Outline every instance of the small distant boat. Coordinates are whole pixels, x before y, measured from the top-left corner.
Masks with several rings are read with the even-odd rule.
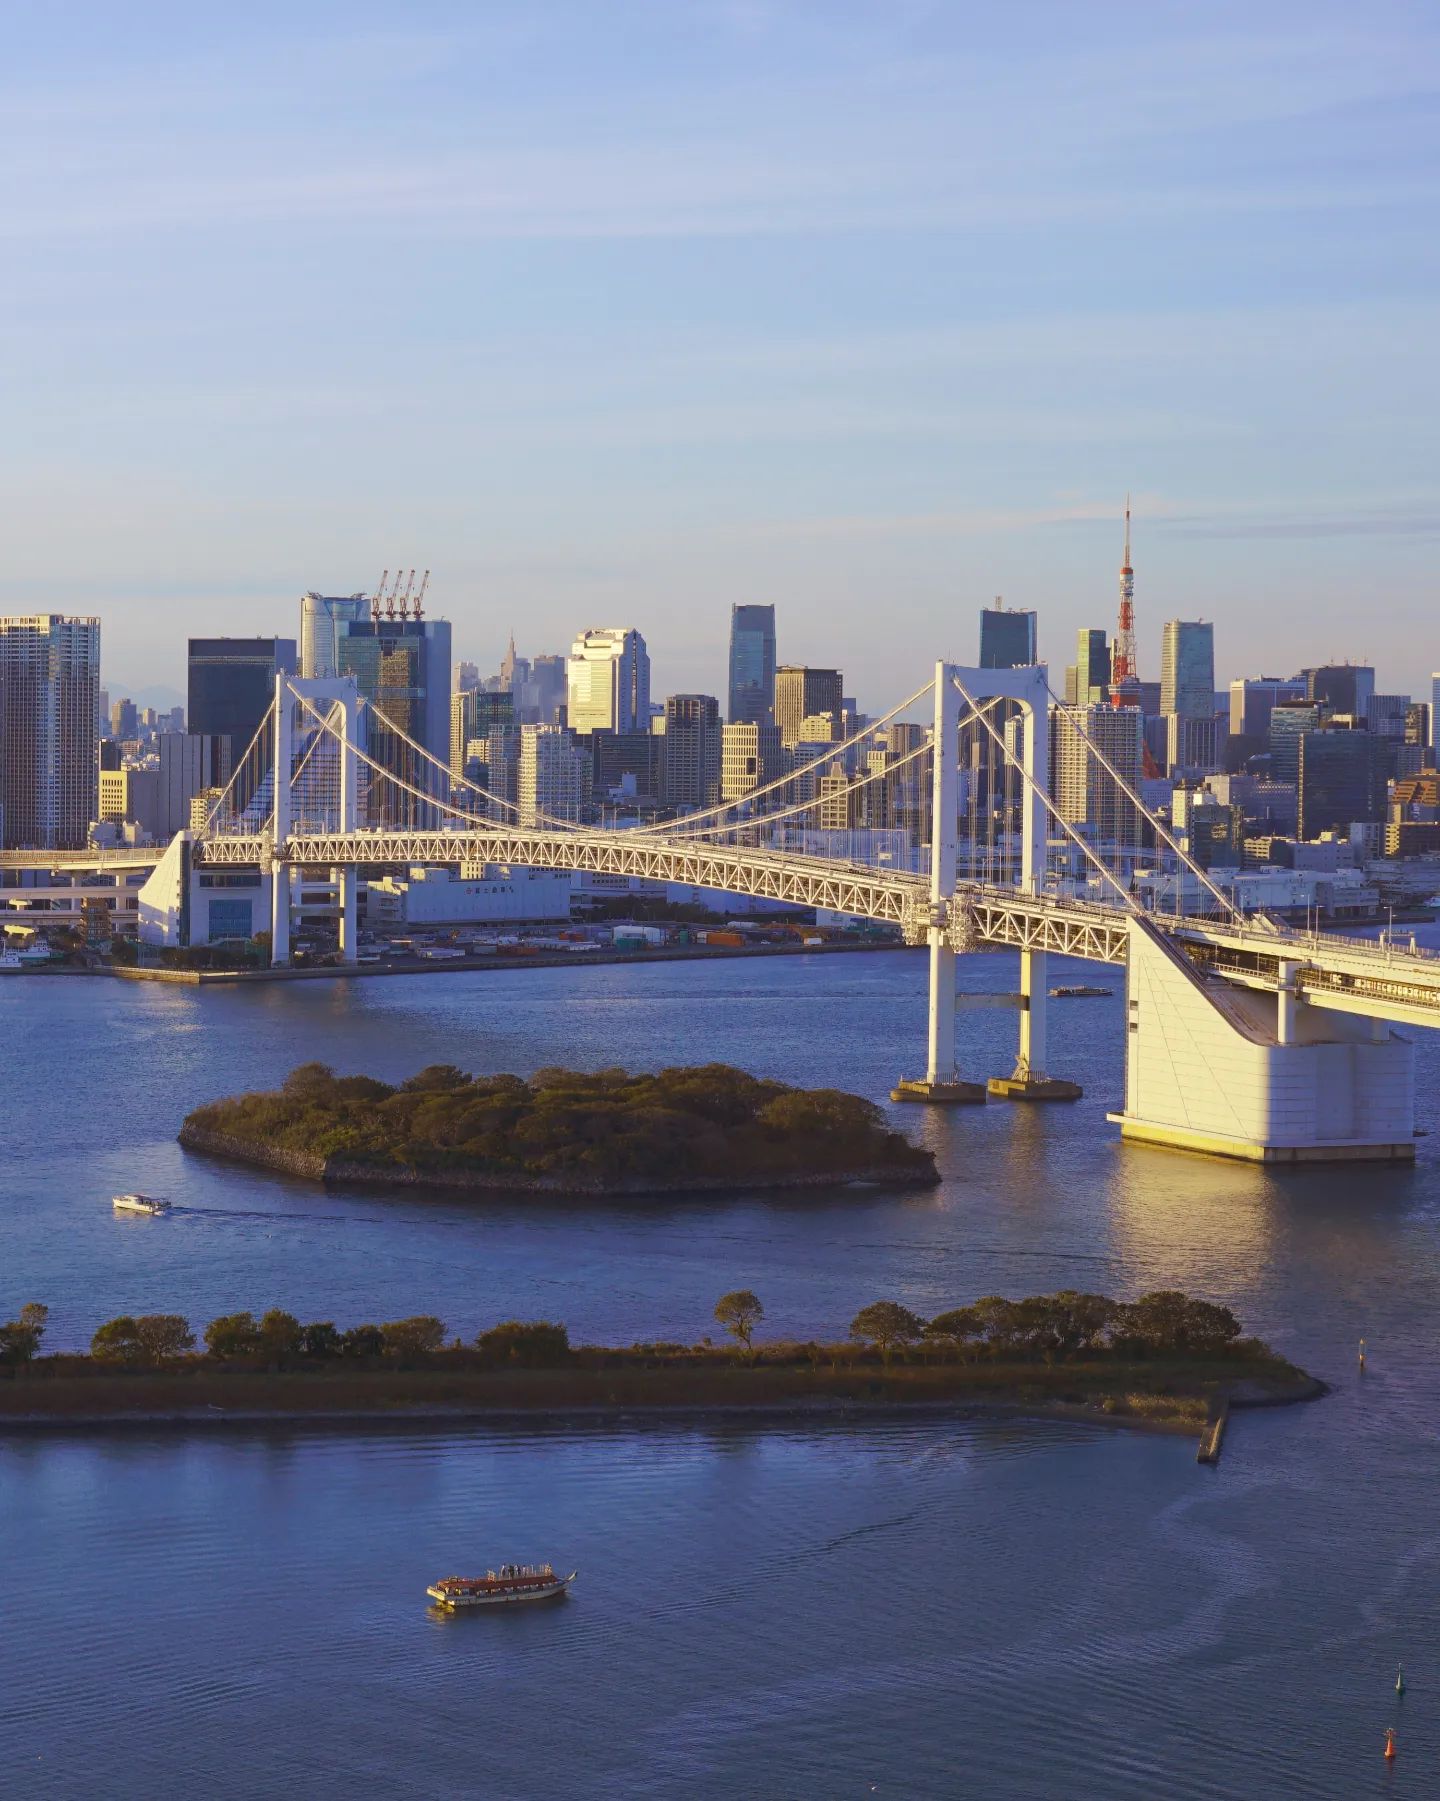
[[[578,1572],[561,1577],[548,1562],[539,1566],[506,1564],[480,1578],[447,1577],[431,1585],[425,1593],[446,1611],[478,1606],[489,1606],[550,1599],[566,1592]]]
[[[111,1203],[115,1211],[134,1213],[152,1216],[161,1216],[171,1211],[171,1203],[167,1200],[157,1198],[138,1193],[115,1194]]]
[[[1078,998],[1110,996],[1113,992],[1112,988],[1080,984],[1053,986],[1048,991],[1051,998]]]

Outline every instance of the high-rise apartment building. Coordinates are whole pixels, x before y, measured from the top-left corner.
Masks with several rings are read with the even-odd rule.
[[[590,629],[580,634],[573,643],[567,667],[567,723],[571,730],[582,734],[597,729],[624,732],[647,728],[650,715],[650,660],[643,635],[633,628]]]
[[[983,668],[1007,668],[1033,665],[1037,660],[1037,645],[1036,612],[1008,610],[998,598],[996,607],[982,609],[980,616],[979,666]]]
[[[773,605],[737,604],[732,606],[729,658],[728,718],[732,723],[768,724],[774,721],[776,669],[776,643],[775,610]]]
[[[807,720],[828,712],[836,722],[843,717],[843,678],[839,670],[782,665],[776,672],[775,689],[775,721],[781,732],[782,743],[788,750],[804,739],[802,728]]]
[[[1140,818],[1136,806],[1114,781],[1101,756],[1122,776],[1132,789],[1137,790],[1143,774],[1144,716],[1139,707],[1094,705],[1086,709],[1052,709],[1052,730],[1055,804],[1062,819],[1085,830],[1096,843],[1132,846],[1140,841]]]
[[[754,790],[779,780],[786,768],[779,727],[770,724],[742,722],[724,724],[721,739],[721,800],[739,800]]]
[[[661,747],[661,798],[666,806],[677,808],[697,808],[716,803],[720,797],[721,757],[721,721],[717,698],[706,695],[671,695],[665,701],[665,721]]]
[[[279,638],[220,638],[190,638],[188,648],[188,691],[186,716],[189,732],[203,736],[228,735],[232,743],[232,758],[237,764],[245,754],[273,700],[277,673],[295,674],[297,669],[296,641]]]
[[[98,736],[96,724],[100,678],[100,620],[42,614],[0,617],[0,846],[7,848],[84,848],[98,804]]]
[[[299,674],[306,679],[321,679],[335,676],[338,672],[338,648],[341,626],[369,619],[371,611],[371,601],[362,593],[343,597],[326,596],[310,591],[301,597],[301,624],[299,646]]]
[[[584,818],[590,808],[593,788],[593,767],[590,746],[577,742],[576,735],[566,728],[552,725],[527,725],[520,728],[517,776],[517,802],[520,825],[533,826],[546,817],[575,822]]]

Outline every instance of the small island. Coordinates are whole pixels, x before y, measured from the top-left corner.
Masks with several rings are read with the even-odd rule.
[[[1276,1405],[1318,1397],[1326,1388],[1257,1340],[1247,1337],[1230,1309],[1174,1291],[1155,1291],[1127,1303],[1073,1290],[1015,1300],[990,1295],[924,1319],[899,1300],[873,1300],[856,1312],[844,1340],[761,1340],[766,1307],[754,1291],[740,1288],[721,1296],[708,1323],[720,1332],[692,1344],[573,1345],[562,1322],[504,1320],[468,1339],[451,1335],[441,1318],[428,1315],[340,1328],[331,1320],[305,1323],[284,1309],[222,1314],[197,1337],[181,1314],[120,1315],[97,1328],[87,1354],[41,1354],[48,1310],[34,1303],[0,1329],[0,1428],[166,1422],[181,1427],[264,1421],[593,1418],[654,1414],[784,1420],[799,1414],[844,1420],[873,1413],[1057,1418],[1190,1434],[1216,1438],[1230,1407]]]
[[[325,1064],[308,1063],[292,1071],[279,1090],[246,1094],[205,1104],[188,1114],[177,1137],[184,1147],[331,1184],[405,1184],[424,1188],[529,1190],[560,1194],[616,1195],[831,1185],[855,1181],[932,1185],[940,1180],[933,1155],[890,1127],[880,1108],[862,1097],[832,1089],[802,1089],[719,1064],[634,1074],[615,1068],[589,1073],[546,1067],[527,1079],[515,1075],[471,1076],[449,1064],[429,1067],[395,1087],[366,1075],[339,1076]]]

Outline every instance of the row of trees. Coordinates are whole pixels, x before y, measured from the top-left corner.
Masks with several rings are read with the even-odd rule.
[[[886,1360],[896,1351],[922,1342],[963,1360],[984,1356],[1042,1360],[1049,1363],[1105,1353],[1135,1357],[1222,1353],[1241,1340],[1242,1326],[1231,1309],[1174,1291],[1151,1291],[1133,1302],[1119,1302],[1102,1295],[1065,1290],[1018,1300],[990,1295],[927,1320],[899,1302],[884,1299],[862,1307],[850,1324],[850,1337],[877,1348]],[[764,1318],[764,1306],[752,1290],[739,1290],[720,1297],[714,1316],[748,1353],[755,1330]]]
[[[331,1320],[305,1323],[286,1310],[272,1309],[256,1319],[250,1311],[224,1315],[209,1322],[202,1334],[205,1353],[216,1360],[245,1360],[280,1365],[341,1359],[387,1358],[402,1361],[427,1357],[446,1347],[446,1324],[435,1316],[415,1316],[382,1324],[363,1324],[341,1331]],[[119,1364],[157,1365],[193,1353],[197,1342],[187,1319],[177,1314],[119,1316],[96,1329],[89,1352],[98,1361]],[[518,1362],[532,1365],[561,1360],[569,1353],[568,1329],[558,1323],[507,1321],[481,1332],[468,1348],[458,1338],[450,1342],[454,1350],[473,1348],[488,1362]]]
[[[1009,1358],[1053,1362],[1106,1354],[1134,1357],[1220,1354],[1238,1345],[1243,1328],[1231,1309],[1174,1291],[1153,1291],[1130,1303],[1072,1290],[1014,1300],[992,1295],[926,1319],[895,1300],[872,1301],[850,1323],[850,1338],[878,1349],[885,1360],[918,1344],[962,1361]],[[303,1323],[288,1311],[272,1309],[257,1318],[251,1312],[228,1313],[209,1322],[202,1335],[205,1354],[217,1360],[245,1360],[278,1365],[346,1359],[418,1360],[446,1348],[446,1325],[428,1314],[341,1330],[331,1321]],[[155,1366],[194,1353],[197,1341],[187,1319],[179,1314],[122,1315],[99,1326],[90,1343],[91,1357],[112,1364]],[[486,1329],[468,1346],[456,1337],[448,1348],[477,1352],[485,1363],[538,1367],[565,1362],[571,1354],[567,1328],[558,1322],[511,1320]],[[44,1306],[33,1302],[0,1328],[0,1364],[26,1363],[38,1354],[49,1312]],[[723,1295],[714,1307],[715,1318],[749,1354],[766,1309],[753,1290],[736,1290]]]

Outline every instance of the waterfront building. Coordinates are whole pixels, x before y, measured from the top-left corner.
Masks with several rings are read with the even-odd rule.
[[[97,807],[99,762],[96,723],[100,677],[100,623],[98,618],[42,614],[0,617],[0,846],[7,848],[84,848]]]
[[[367,882],[366,918],[371,929],[569,919],[573,879],[570,873],[489,864],[465,866],[458,872],[447,868],[411,867],[405,877],[390,875]]]
[[[778,780],[784,772],[784,753],[779,729],[776,725],[743,721],[724,724],[721,735],[721,800],[728,801],[740,799],[754,790]]]
[[[644,728],[650,718],[650,661],[643,636],[634,628],[587,629],[573,643],[567,667],[567,724],[573,731],[584,734],[597,729],[624,732]]]
[[[775,689],[775,723],[780,728],[782,743],[787,749],[794,748],[806,735],[802,728],[806,722],[828,712],[838,722],[844,711],[843,677],[838,670],[800,666],[782,666],[776,670]]]
[[[338,646],[342,621],[345,625],[369,619],[371,611],[371,602],[362,592],[342,597],[321,595],[309,590],[301,597],[301,622],[299,646],[299,672],[303,679],[320,679],[334,677],[338,671]]]
[[[995,608],[982,608],[980,615],[979,667],[996,669],[1033,665],[1037,660],[1037,614],[1032,610],[1009,610],[998,596]]]
[[[721,756],[722,738],[718,699],[707,695],[670,695],[665,702],[664,731],[661,737],[661,798],[666,807],[694,809],[715,803],[720,797]]]
[[[731,723],[769,724],[774,722],[776,671],[776,642],[775,609],[773,605],[737,604],[732,606],[729,658],[728,718]]]
[[[1325,832],[1345,832],[1352,824],[1384,820],[1387,794],[1387,763],[1385,742],[1364,729],[1318,729],[1301,732],[1298,741],[1298,836],[1303,840],[1313,839]]]
[[[582,820],[589,811],[593,790],[593,762],[589,746],[578,743],[576,735],[567,728],[551,725],[525,725],[519,729],[519,750],[516,774],[516,797],[520,825],[531,826],[541,822],[542,815],[573,822]]]
[[[229,735],[233,762],[238,763],[247,751],[274,697],[277,673],[295,674],[297,665],[296,641],[280,638],[191,638],[188,642],[188,687],[186,715],[190,731],[201,736]]]

